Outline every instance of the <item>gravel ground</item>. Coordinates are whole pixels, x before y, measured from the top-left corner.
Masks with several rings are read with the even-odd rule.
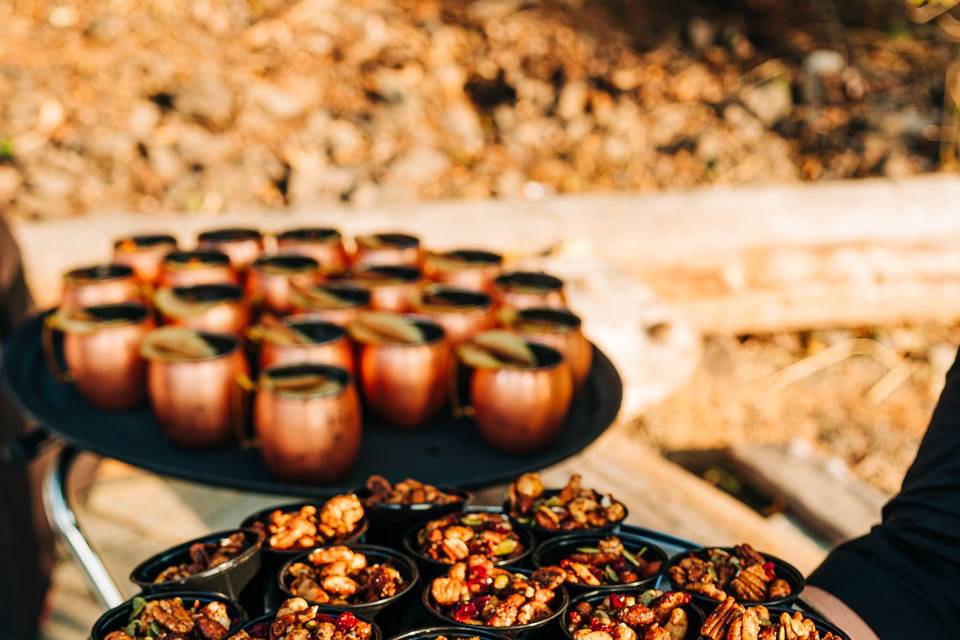
[[[347,202],[357,206],[447,198],[536,197],[555,192],[657,189],[705,184],[806,180],[922,172],[937,169],[945,70],[954,50],[934,28],[907,25],[901,0],[837,3],[754,0],[726,3],[607,0],[578,1],[452,0],[15,0],[0,3],[0,206],[17,216],[63,216],[104,209],[201,211]]]
[[[958,327],[902,327],[708,339],[700,368],[691,381],[674,396],[636,421],[636,433],[664,450],[714,449],[741,442],[788,443],[797,438],[811,442],[827,455],[844,460],[858,477],[889,494],[895,493],[914,456],[960,340]]]

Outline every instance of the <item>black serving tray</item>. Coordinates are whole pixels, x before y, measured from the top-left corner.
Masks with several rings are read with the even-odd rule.
[[[364,485],[368,476],[376,472],[395,481],[409,476],[438,486],[465,489],[487,486],[512,480],[521,473],[546,467],[580,452],[604,432],[614,420],[620,408],[622,389],[620,377],[609,359],[595,347],[591,373],[574,400],[566,423],[556,441],[549,448],[533,454],[515,455],[498,452],[483,442],[471,420],[446,414],[427,427],[411,432],[395,431],[367,417],[364,422],[364,438],[360,459],[352,471],[335,485],[313,486],[281,482],[269,474],[257,450],[237,446],[214,451],[190,451],[178,449],[163,437],[147,405],[128,412],[110,413],[95,409],[82,398],[72,384],[55,382],[44,360],[41,344],[42,314],[24,321],[4,346],[3,371],[6,384],[21,408],[47,431],[78,449],[87,450],[158,473],[205,484],[263,493],[310,496],[319,496],[348,491]]]

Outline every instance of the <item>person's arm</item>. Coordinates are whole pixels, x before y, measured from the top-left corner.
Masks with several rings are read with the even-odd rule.
[[[960,363],[958,359],[947,375],[946,383],[916,457],[905,477],[901,491],[884,508],[882,522],[867,535],[844,544],[834,550],[808,580],[814,599],[818,598],[818,589],[837,600],[826,607],[848,608],[883,640],[960,638]]]
[[[848,634],[851,640],[878,640],[878,636],[858,615],[843,602],[833,595],[816,586],[809,586],[802,592],[802,599],[814,608],[819,613]]]

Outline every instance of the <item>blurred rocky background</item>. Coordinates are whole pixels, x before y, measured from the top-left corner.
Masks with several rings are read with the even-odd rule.
[[[364,206],[453,198],[538,197],[555,193],[642,190],[698,185],[904,175],[936,170],[940,164],[945,74],[955,48],[941,28],[910,23],[902,0],[844,2],[745,0],[706,3],[678,0],[8,0],[0,4],[0,207],[18,217],[62,217],[103,210],[208,212],[330,203]]]

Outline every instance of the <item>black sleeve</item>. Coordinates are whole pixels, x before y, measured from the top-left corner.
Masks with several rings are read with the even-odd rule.
[[[960,361],[958,357],[947,375],[945,386],[915,460],[907,472],[900,493],[885,506],[881,523],[867,535],[837,547],[807,581],[837,596],[859,615],[883,640],[918,639],[960,639]]]

